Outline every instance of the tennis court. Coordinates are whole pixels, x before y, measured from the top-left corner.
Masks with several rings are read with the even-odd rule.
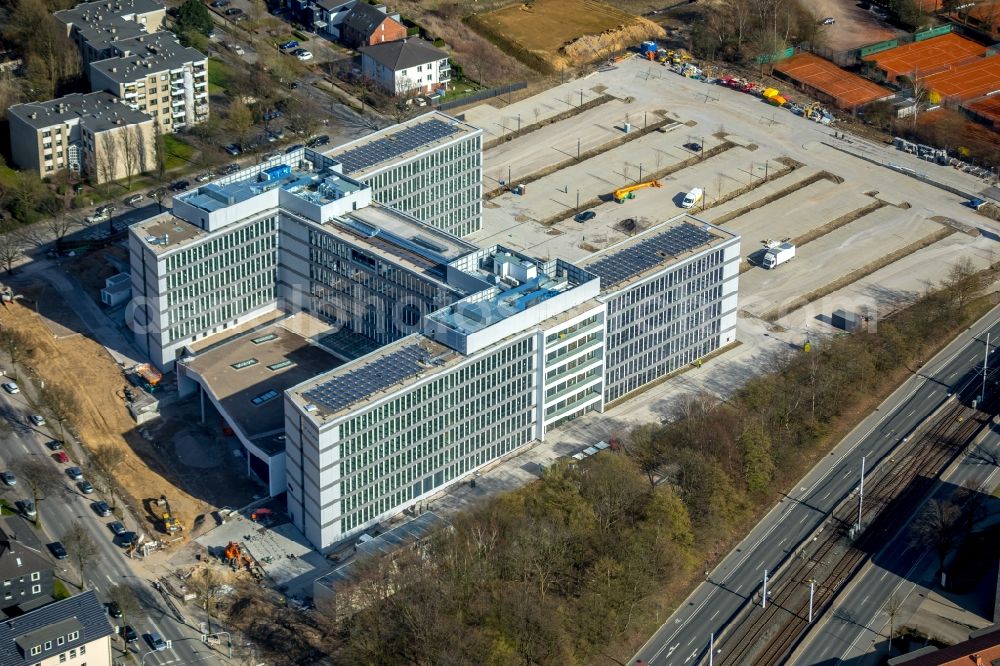
[[[882,71],[888,81],[895,81],[896,77],[916,75],[921,78],[950,69],[954,66],[982,57],[988,47],[953,33],[943,35],[901,46],[864,57],[864,61],[875,63],[876,68]]]
[[[974,61],[928,77],[924,79],[924,85],[928,90],[938,93],[944,98],[956,101],[964,101],[983,96],[989,93],[1000,90],[1000,56],[994,56],[989,58],[979,58]]]
[[[837,106],[842,109],[851,110],[877,100],[893,96],[891,91],[861,77],[841,69],[831,62],[813,54],[804,52],[795,55],[791,58],[775,63],[774,69],[788,78],[800,84],[808,90],[816,91],[826,96]]]
[[[972,113],[977,115],[994,126],[994,128],[1000,128],[1000,95],[991,97],[966,105],[966,108]]]

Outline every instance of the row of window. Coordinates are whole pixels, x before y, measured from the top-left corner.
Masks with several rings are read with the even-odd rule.
[[[570,336],[576,332],[585,328],[599,321],[601,314],[595,314],[566,328],[547,335],[546,340],[546,344],[551,344],[564,339]]]
[[[43,651],[47,651],[53,649],[53,644],[57,647],[79,639],[79,631],[73,631],[64,636],[60,636],[56,638],[54,643],[50,640],[46,641],[42,644],[30,647],[30,655],[35,656],[39,654]],[[84,645],[79,647],[79,654],[86,654],[86,646]],[[76,657],[76,650],[72,650],[72,657]],[[61,661],[65,661],[64,657]]]

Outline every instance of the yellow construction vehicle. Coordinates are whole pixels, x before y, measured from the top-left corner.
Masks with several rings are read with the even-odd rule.
[[[658,180],[652,180],[621,188],[614,191],[613,196],[615,201],[622,204],[627,199],[631,199],[635,197],[634,192],[641,189],[649,187],[654,187],[659,188],[661,186]]]
[[[164,531],[169,534],[172,534],[183,530],[183,525],[173,514],[166,496],[162,494],[157,503],[162,509],[161,517]]]
[[[803,116],[808,119],[818,122],[821,117],[821,111],[820,113],[821,105],[817,102],[806,105],[803,109]]]

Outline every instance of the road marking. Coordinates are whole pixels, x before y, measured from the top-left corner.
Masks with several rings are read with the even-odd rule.
[[[711,617],[710,620],[714,620],[716,616],[718,616],[721,611],[717,610]]]
[[[822,499],[825,500],[832,494],[832,491],[830,491],[824,495]]]
[[[696,656],[697,656],[698,652],[696,649],[695,651],[693,651],[691,655],[685,659],[684,663],[686,663]]]
[[[106,577],[110,584],[114,585],[114,581],[110,576],[106,574]]]
[[[669,658],[676,649],[676,648],[680,646],[680,642],[669,648],[669,650],[666,656]]]
[[[689,646],[693,644],[697,638],[698,637],[693,637],[689,642],[687,645]]]
[[[798,524],[801,525],[807,518],[807,516],[803,516],[800,520]]]

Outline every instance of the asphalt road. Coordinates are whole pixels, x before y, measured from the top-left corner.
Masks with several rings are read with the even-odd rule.
[[[727,622],[736,615],[761,587],[764,570],[774,571],[824,519],[829,512],[858,485],[862,456],[866,456],[868,469],[885,456],[947,399],[956,388],[961,390],[972,386],[982,366],[986,332],[1000,344],[1000,307],[996,307],[957,338],[912,376],[843,440],[836,447],[827,458],[815,466],[800,482],[709,575],[655,633],[634,658],[656,666],[679,666],[707,661],[710,634],[720,635]]]
[[[894,595],[902,607],[894,621],[896,628],[903,625],[926,591],[934,588],[938,561],[932,549],[909,545],[908,523],[900,527],[895,536],[850,585],[832,609],[812,630],[796,654],[795,662],[828,666],[843,663],[859,666],[864,663],[879,664],[885,658],[889,628],[889,618],[885,611],[885,604]],[[944,500],[967,482],[971,487],[992,489],[1000,475],[1000,467],[994,462],[1000,452],[1000,434],[992,428],[984,438],[941,478],[943,482],[931,498]]]
[[[138,660],[147,665],[190,664],[194,663],[219,664],[225,663],[200,641],[201,632],[177,621],[159,594],[154,590],[142,571],[134,567],[121,548],[115,545],[108,524],[116,519],[99,517],[92,507],[92,503],[103,499],[98,493],[84,495],[63,471],[69,466],[57,463],[44,443],[53,438],[46,427],[38,428],[27,423],[29,408],[23,392],[17,395],[0,392],[0,411],[13,430],[2,437],[3,444],[0,450],[0,467],[7,469],[11,462],[33,458],[43,458],[62,472],[65,479],[63,487],[40,502],[38,507],[43,533],[34,532],[43,545],[61,539],[75,522],[85,526],[97,548],[97,554],[86,573],[88,583],[104,601],[108,601],[108,589],[115,584],[128,584],[135,589],[143,610],[140,617],[126,619],[141,635],[154,630],[173,643],[170,649],[146,655],[151,650],[142,639],[129,647]],[[79,572],[75,570],[71,551],[67,560],[53,560],[56,573],[70,583],[67,587],[75,594],[74,584],[80,581]],[[17,499],[30,497],[30,490],[21,478],[15,487],[3,487],[2,495],[12,503]],[[127,514],[124,521],[128,530],[137,531],[137,520]],[[123,642],[115,640],[113,644],[116,658],[121,658]],[[109,618],[114,625],[121,621]],[[35,529],[26,523],[25,529]]]

